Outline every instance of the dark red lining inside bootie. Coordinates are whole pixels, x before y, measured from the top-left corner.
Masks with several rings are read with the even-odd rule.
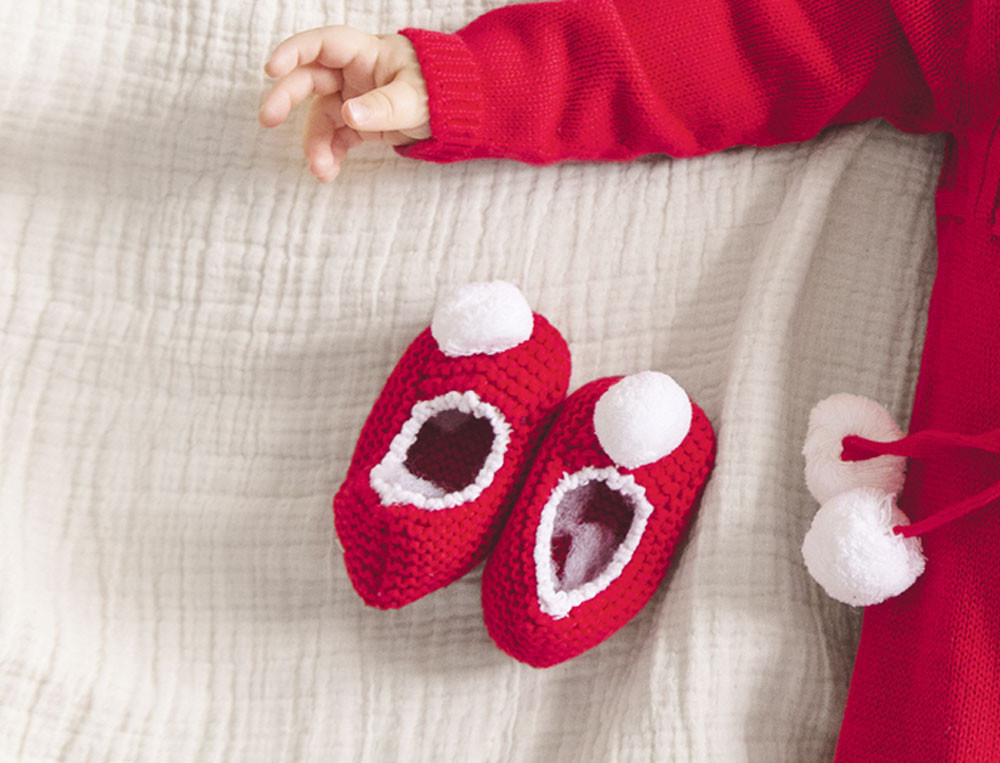
[[[556,510],[551,547],[551,552],[557,580],[557,590],[573,589],[598,577],[611,561],[617,548],[624,542],[634,517],[634,507],[631,500],[602,481],[594,481],[570,490],[565,494]],[[565,569],[572,550],[574,552],[575,570]]]
[[[412,474],[434,484],[449,493],[461,490],[473,483],[484,465],[493,445],[494,433],[489,420],[456,410],[446,410],[431,417],[422,426],[413,445],[409,448],[404,465]]]

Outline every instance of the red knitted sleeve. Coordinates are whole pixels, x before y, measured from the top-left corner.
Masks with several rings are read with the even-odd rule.
[[[654,152],[689,157],[739,145],[767,145],[809,139],[826,126],[884,116],[903,131],[919,132],[941,131],[948,123],[934,97],[935,63],[921,60],[922,41],[913,39],[886,0],[562,0],[502,7],[480,17],[454,35],[406,28],[401,32],[413,42],[428,85],[432,138],[397,150],[405,156],[443,162],[479,157],[507,157],[538,164],[568,159],[623,160]]]

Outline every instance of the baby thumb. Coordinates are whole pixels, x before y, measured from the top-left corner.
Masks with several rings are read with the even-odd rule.
[[[405,80],[397,79],[388,84],[345,102],[342,113],[347,124],[356,130],[370,132],[407,130],[415,128],[428,122],[426,99],[422,100],[414,86]]]

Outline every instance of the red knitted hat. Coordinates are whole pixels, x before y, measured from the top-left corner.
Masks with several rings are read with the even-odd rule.
[[[537,667],[547,667],[571,658],[600,643],[636,615],[652,595],[668,569],[675,548],[689,522],[714,460],[714,435],[709,421],[678,385],[667,375],[649,372],[628,377],[603,378],[585,385],[565,401],[542,445],[497,546],[485,569],[481,594],[487,630],[499,647],[515,658]]]
[[[346,478],[333,501],[335,525],[351,582],[367,604],[383,609],[401,607],[460,578],[483,559],[494,542],[543,431],[566,392],[571,362],[565,340],[541,315],[533,314],[519,291],[510,284],[495,282],[462,287],[437,306],[432,326],[420,334],[407,349],[387,381],[362,430]]]

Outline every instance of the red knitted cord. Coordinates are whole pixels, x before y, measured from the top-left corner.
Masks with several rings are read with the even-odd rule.
[[[987,452],[1000,455],[1000,428],[976,435],[971,435],[933,430],[924,430],[890,442],[880,442],[854,435],[843,438],[841,458],[845,461],[862,461],[884,455],[890,455],[923,459],[933,458],[955,448]],[[987,488],[961,501],[948,505],[926,518],[909,525],[901,525],[893,528],[894,532],[904,537],[915,537],[945,525],[1000,498],[1000,478]]]

